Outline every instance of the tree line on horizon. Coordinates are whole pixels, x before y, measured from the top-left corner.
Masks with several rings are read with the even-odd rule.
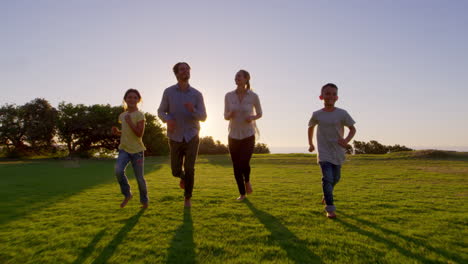
[[[31,156],[69,156],[85,158],[100,156],[111,156],[117,150],[120,138],[111,133],[111,126],[121,126],[118,122],[118,116],[124,111],[122,106],[115,106],[98,104],[90,105],[76,104],[61,102],[56,109],[45,99],[37,98],[23,105],[7,104],[0,106],[0,150],[5,157],[16,158]],[[160,156],[169,154],[168,140],[165,129],[156,115],[145,113],[146,120],[143,141],[146,147],[145,156]],[[219,141],[215,141],[212,137],[201,137],[200,141],[199,154],[225,154],[229,153],[228,147]],[[254,153],[270,153],[268,146],[262,142],[255,145]]]

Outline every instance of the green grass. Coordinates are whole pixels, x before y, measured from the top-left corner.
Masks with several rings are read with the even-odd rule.
[[[335,190],[338,219],[330,220],[324,216],[321,200],[321,175],[314,156],[305,154],[275,155],[255,155],[252,161],[252,181],[255,193],[243,202],[236,202],[237,192],[229,156],[200,156],[197,162],[193,206],[191,210],[183,209],[182,190],[178,189],[178,181],[171,176],[167,158],[146,158],[145,174],[149,189],[150,209],[139,210],[137,184],[130,169],[129,174],[135,197],[124,210],[118,207],[122,197],[113,174],[114,160],[59,161],[55,160],[0,161],[0,263],[262,263],[468,263],[468,210],[468,155],[457,153],[414,152],[400,154],[351,156],[343,168],[341,181]]]

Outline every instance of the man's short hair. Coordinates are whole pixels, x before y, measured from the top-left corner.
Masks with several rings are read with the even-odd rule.
[[[182,64],[186,64],[189,68],[190,70],[191,68],[188,63],[184,62],[179,62],[175,64],[173,68],[173,70],[174,74],[178,74],[179,68],[180,65]]]

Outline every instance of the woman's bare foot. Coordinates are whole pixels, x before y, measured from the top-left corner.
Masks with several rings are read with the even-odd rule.
[[[133,197],[131,194],[130,196],[129,196],[124,199],[120,205],[121,208],[124,208],[127,204]]]
[[[179,183],[179,187],[182,189],[186,188],[185,187],[185,183],[184,179],[181,179]]]
[[[245,185],[247,194],[251,194],[253,191],[252,186],[250,182],[246,182]]]
[[[147,209],[148,207],[148,203],[142,203],[141,209],[142,208],[143,209]]]
[[[191,207],[192,206],[191,202],[191,198],[185,198],[184,202],[184,206],[187,207]]]
[[[244,200],[246,197],[245,195],[242,195],[238,197],[237,200],[240,201]]]

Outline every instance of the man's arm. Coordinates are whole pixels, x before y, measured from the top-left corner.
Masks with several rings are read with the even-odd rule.
[[[197,120],[200,121],[205,121],[207,117],[206,110],[204,102],[203,95],[200,93],[197,98],[197,103],[196,108],[193,108],[192,116]]]
[[[158,109],[158,116],[161,120],[161,121],[165,123],[169,120],[174,119],[170,116],[169,111],[169,99],[167,95],[167,90],[165,90],[163,94],[163,96],[160,105]]]

